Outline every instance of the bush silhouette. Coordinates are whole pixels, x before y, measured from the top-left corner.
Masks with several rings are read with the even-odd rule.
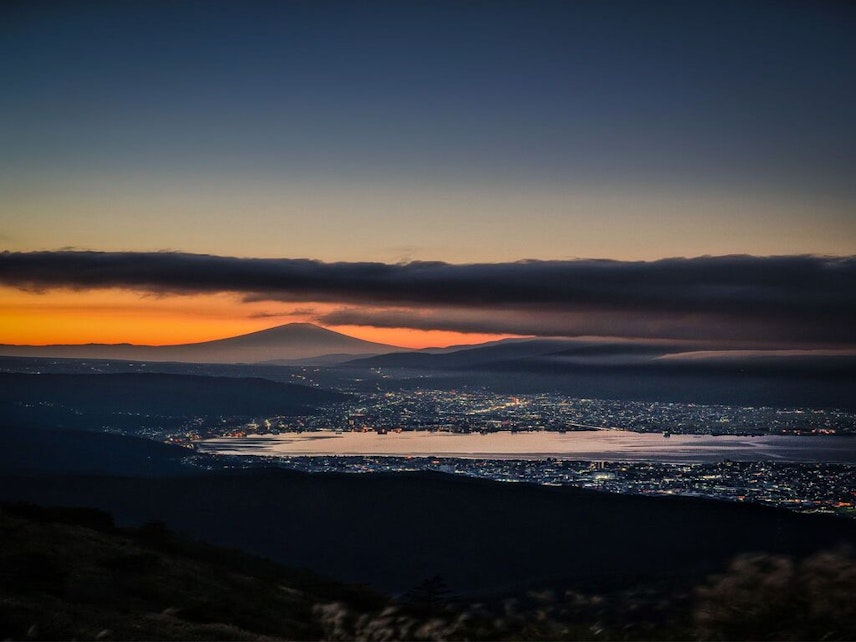
[[[734,560],[725,574],[697,590],[698,600],[694,615],[698,635],[704,639],[752,639],[791,640],[808,639],[849,640],[856,639],[856,577],[856,560],[848,550],[817,553],[799,562],[783,556],[761,555],[743,555]]]

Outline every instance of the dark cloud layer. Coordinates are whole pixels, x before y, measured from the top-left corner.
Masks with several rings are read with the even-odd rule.
[[[326,325],[357,325],[390,328],[409,328],[425,330],[442,330],[469,333],[487,333],[566,337],[593,336],[642,339],[668,339],[697,342],[706,349],[722,349],[788,347],[812,347],[851,345],[855,343],[853,325],[837,317],[821,317],[807,322],[802,316],[790,317],[779,315],[742,317],[734,313],[678,313],[649,310],[629,312],[619,309],[576,312],[513,308],[492,309],[488,312],[483,308],[385,309],[349,307],[316,316],[319,322]]]
[[[719,322],[726,334],[745,324],[762,333],[766,324],[817,340],[853,343],[856,329],[856,257],[781,256],[777,257],[733,256],[667,259],[649,262],[626,262],[602,260],[548,261],[456,265],[439,262],[415,262],[404,264],[360,263],[327,263],[305,259],[252,259],[178,253],[118,253],[59,251],[0,254],[0,284],[27,289],[120,287],[159,293],[195,293],[236,292],[251,300],[310,301],[428,309],[438,307],[458,308],[486,312],[485,330],[492,325],[490,314],[514,312],[516,322],[528,317],[533,328],[539,327],[538,317],[552,319],[548,327],[582,314],[611,318],[627,333],[626,325],[655,324],[649,335],[657,336],[657,323],[700,323],[713,330]]]

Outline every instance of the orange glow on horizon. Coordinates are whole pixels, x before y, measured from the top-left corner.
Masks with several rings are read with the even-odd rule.
[[[228,294],[171,296],[156,296],[121,290],[68,291],[60,290],[43,293],[25,292],[9,288],[0,288],[0,344],[40,345],[102,343],[128,343],[144,345],[164,345],[190,343],[227,338],[295,322],[315,323],[318,316],[337,308],[331,304],[286,304],[266,302],[243,302],[239,296]],[[512,335],[476,334],[362,326],[324,326],[337,332],[365,340],[414,349],[479,343],[505,338]]]
[[[515,337],[519,335],[467,333],[433,330],[417,330],[406,328],[378,328],[367,326],[330,326],[329,329],[361,339],[407,348],[418,349],[433,347],[446,347],[454,345],[464,345],[477,344],[507,338]]]
[[[234,297],[219,295],[171,297],[160,297],[125,291],[105,290],[79,292],[69,291],[52,291],[46,294],[36,294],[4,288],[0,310],[0,343],[43,345],[51,344],[130,343],[148,345],[166,345],[211,340],[259,330],[270,325],[267,319],[248,318]]]

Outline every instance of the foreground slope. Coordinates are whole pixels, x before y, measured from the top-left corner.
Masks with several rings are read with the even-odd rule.
[[[494,590],[498,588],[556,581],[586,585],[627,582],[632,578],[705,572],[719,567],[736,554],[755,551],[805,553],[843,543],[856,546],[856,521],[826,516],[802,515],[761,507],[685,498],[652,498],[603,494],[571,489],[500,483],[433,474],[369,475],[312,475],[276,470],[249,470],[172,478],[148,478],[72,476],[3,476],[0,480],[0,500],[25,500],[48,505],[91,506],[112,512],[122,524],[140,524],[155,518],[194,538],[220,545],[237,547],[289,565],[302,566],[336,577],[393,591],[402,591],[428,577],[441,574],[456,591]]]
[[[0,635],[5,639],[113,639],[238,640],[267,638],[316,639],[323,637],[323,628],[314,610],[317,605],[336,601],[360,610],[383,604],[380,597],[363,589],[355,589],[232,551],[215,549],[178,538],[157,523],[138,529],[115,529],[109,515],[89,509],[43,509],[25,505],[11,505],[0,508],[0,578]]]
[[[397,600],[232,551],[192,542],[154,522],[135,529],[115,527],[109,514],[87,508],[42,508],[25,504],[0,505],[0,636],[6,639],[237,640],[249,639],[426,640],[730,639],[847,640],[856,635],[856,609],[851,598],[856,586],[856,558],[843,551],[826,551],[798,560],[772,554],[735,557],[723,575],[631,584],[616,590],[587,594],[574,589],[530,591],[473,598],[452,595],[441,577],[431,577]]]

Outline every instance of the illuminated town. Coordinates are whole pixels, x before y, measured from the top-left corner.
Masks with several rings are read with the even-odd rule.
[[[839,435],[856,434],[856,413],[843,410],[759,407],[573,398],[558,394],[504,395],[481,389],[454,391],[424,389],[359,395],[353,402],[331,406],[318,414],[295,417],[258,417],[246,422],[223,417],[216,421],[197,419],[185,426],[185,431],[168,435],[170,441],[178,443],[209,437],[319,430],[364,431],[428,430],[460,432],[531,431],[562,431],[610,429],[677,434],[722,435],[778,434],[783,435]]]
[[[844,411],[582,399],[550,394],[506,396],[483,390],[465,391],[418,390],[361,396],[356,402],[337,406],[317,416],[257,418],[237,424],[223,418],[214,423],[200,419],[180,433],[167,436],[165,440],[190,446],[199,439],[318,431],[361,432],[435,431],[440,432],[556,431],[561,432],[619,429],[647,433],[713,435],[856,435],[855,413]],[[623,461],[578,461],[558,458],[494,459],[408,456],[240,456],[199,454],[193,458],[199,467],[240,467],[268,465],[309,472],[376,473],[431,471],[502,481],[573,487],[606,492],[653,495],[679,495],[772,505],[805,512],[827,512],[856,517],[856,466],[845,463],[798,463],[782,461],[724,461],[704,463],[631,462]]]

